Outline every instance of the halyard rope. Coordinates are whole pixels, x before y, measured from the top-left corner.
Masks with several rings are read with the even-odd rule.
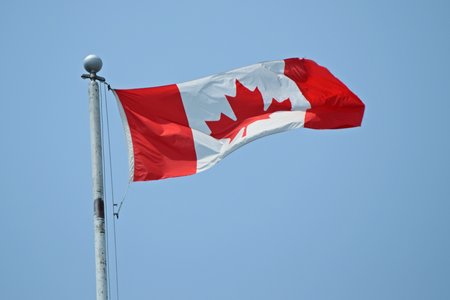
[[[106,128],[104,127],[102,122],[102,139],[104,139],[105,133],[105,129],[106,129],[107,137],[107,145],[102,141],[102,144],[108,148],[109,177],[110,181],[111,197],[111,202],[113,210],[113,233],[114,253],[115,271],[116,299],[119,300],[119,287],[118,264],[117,245],[116,220],[115,216],[117,215],[115,211],[116,203],[115,205],[114,194],[113,169],[112,163],[111,148],[110,134],[109,121],[109,117],[108,100],[106,87],[110,91],[110,87],[108,83],[104,82],[103,87],[103,93],[104,97],[100,96],[100,102],[104,101],[105,111],[106,112],[102,112],[102,121],[104,117],[106,121]],[[108,239],[107,248],[107,253],[109,253],[109,237],[106,230],[107,241]],[[109,295],[111,295],[110,279],[108,282]],[[106,217],[107,213],[106,209],[107,205],[105,205],[105,220],[107,223],[108,219]],[[111,278],[109,272],[109,264],[107,264],[108,273],[108,277]],[[103,167],[105,172],[106,166],[105,161],[103,161]],[[100,104],[100,108],[102,109],[102,104]],[[104,147],[102,147],[102,151],[104,151]],[[105,153],[103,153],[103,157],[105,157]],[[106,181],[104,178],[104,184]],[[105,196],[106,198],[106,191]]]

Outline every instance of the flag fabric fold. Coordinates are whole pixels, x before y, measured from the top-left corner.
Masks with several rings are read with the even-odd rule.
[[[129,152],[130,180],[135,181],[153,180],[194,174],[212,167],[227,155],[241,146],[258,138],[275,133],[301,127],[316,129],[334,129],[356,127],[361,125],[365,107],[361,100],[325,68],[308,59],[291,58],[285,60],[265,62],[183,83],[156,87],[133,89],[114,89],[125,130]]]

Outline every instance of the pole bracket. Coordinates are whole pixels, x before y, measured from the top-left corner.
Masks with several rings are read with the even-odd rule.
[[[90,79],[94,81],[97,80],[101,82],[105,82],[106,80],[105,78],[100,76],[96,75],[96,73],[92,73],[88,74],[82,74],[81,77],[83,79]]]

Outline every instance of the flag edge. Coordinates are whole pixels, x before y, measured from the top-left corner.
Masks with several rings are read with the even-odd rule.
[[[134,162],[134,151],[131,133],[127,117],[119,97],[114,89],[112,91],[116,99],[123,126],[127,145],[128,153],[129,175],[129,182],[133,182],[134,180],[134,171],[135,167]]]

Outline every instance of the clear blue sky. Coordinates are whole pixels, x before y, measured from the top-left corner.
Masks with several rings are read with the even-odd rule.
[[[37,1],[2,1],[0,5],[1,118],[0,177],[0,299],[95,299],[95,286],[87,82],[80,79],[83,58],[92,52],[101,56],[105,65],[101,73],[116,88],[144,87],[180,82],[267,60],[300,57],[313,58],[345,82],[367,105],[362,128],[338,131],[297,130],[261,139],[238,150],[213,169],[194,176],[131,185],[117,228],[121,299],[265,300],[274,299],[367,299],[450,299],[450,73],[450,1]],[[114,98],[109,94],[116,199],[123,194],[127,185],[127,154],[124,135]]]

